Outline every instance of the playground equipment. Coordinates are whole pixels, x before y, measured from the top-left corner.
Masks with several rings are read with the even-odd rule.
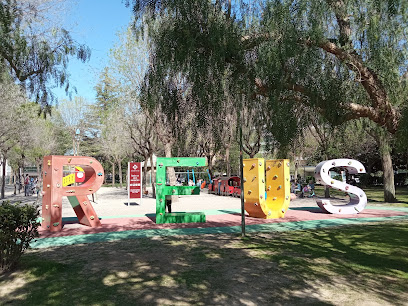
[[[196,213],[165,213],[166,197],[174,195],[196,195],[200,194],[200,186],[166,186],[166,167],[199,167],[206,166],[206,158],[198,158],[176,157],[174,158],[157,158],[156,165],[157,163],[156,182],[156,224],[169,223],[179,223],[202,222],[206,222],[205,214],[200,212]]]
[[[330,177],[329,172],[333,167],[345,168],[349,174],[353,174],[366,173],[365,168],[359,161],[348,159],[334,159],[321,162],[316,166],[314,177],[315,175],[316,182],[348,193],[354,195],[354,197],[350,196],[350,201],[348,204],[335,206],[331,204],[330,200],[326,199],[320,199],[316,200],[318,206],[325,212],[333,214],[357,214],[364,210],[367,203],[367,198],[364,191],[357,187],[334,179]]]
[[[101,224],[87,196],[94,193],[101,187],[104,177],[104,171],[101,164],[94,158],[82,156],[45,156],[43,160],[43,174],[42,227],[51,231],[60,231],[62,228],[62,197],[66,195],[77,216],[80,223],[92,227],[99,227]],[[75,172],[64,177],[64,168],[74,168]],[[83,183],[79,186],[72,185],[76,183]]]
[[[231,176],[233,177],[222,177],[214,178],[213,182],[208,186],[208,192],[211,193],[227,196],[231,195],[234,197],[240,197],[241,192],[240,185],[240,178],[236,176]]]
[[[244,159],[243,164],[244,197],[245,209],[251,217],[263,218],[267,219],[276,218],[283,218],[289,206],[290,200],[290,165],[289,160],[285,159],[279,160],[268,160],[265,162],[263,158],[256,158],[254,159]],[[266,184],[267,188],[265,189],[265,173],[266,171]],[[265,190],[267,196],[265,197]]]

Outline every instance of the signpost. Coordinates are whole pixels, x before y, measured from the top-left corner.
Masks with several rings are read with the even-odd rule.
[[[130,199],[135,199],[140,198],[141,202],[140,201],[140,205],[142,201],[142,167],[140,162],[129,162],[128,165],[128,207],[130,203]]]

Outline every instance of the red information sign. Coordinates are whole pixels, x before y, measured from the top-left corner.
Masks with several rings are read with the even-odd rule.
[[[139,162],[130,162],[129,165],[128,180],[129,184],[128,188],[129,198],[142,198],[142,178],[141,163]]]

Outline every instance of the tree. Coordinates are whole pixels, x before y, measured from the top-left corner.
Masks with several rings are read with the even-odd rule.
[[[63,99],[59,105],[58,104],[57,110],[61,119],[70,135],[72,143],[72,154],[75,156],[79,155],[80,149],[80,145],[84,136],[87,131],[87,117],[86,117],[88,110],[89,104],[84,97],[77,96],[71,101]]]
[[[113,185],[115,181],[115,164],[119,165],[118,166],[119,174],[119,181],[121,188],[123,183],[122,176],[122,161],[128,156],[129,152],[130,145],[129,143],[130,139],[127,128],[127,124],[125,120],[124,112],[123,108],[118,107],[111,109],[106,118],[110,125],[104,125],[101,132],[101,141],[102,153],[111,160],[112,167],[113,171]]]
[[[281,121],[284,125],[279,129],[269,130],[277,141],[281,142],[296,136],[298,121],[293,110],[301,103],[318,112],[333,124],[360,118],[367,118],[385,131],[385,137],[379,137],[385,175],[384,188],[385,201],[395,201],[395,196],[389,145],[389,135],[397,132],[405,114],[407,85],[407,54],[408,4],[404,1],[337,0],[267,1],[250,6],[241,1],[241,5],[231,5],[231,1],[185,1],[181,0],[165,1],[150,1],[134,0],[127,3],[133,5],[137,23],[143,15],[148,23],[160,22],[160,26],[147,27],[155,46],[154,64],[148,74],[165,80],[169,70],[183,74],[192,87],[193,98],[199,111],[219,106],[224,96],[222,81],[226,76],[231,79],[230,94],[245,94],[250,99],[258,95],[266,97],[269,121]]]
[[[6,161],[11,149],[18,144],[21,135],[25,132],[27,127],[25,114],[23,111],[22,106],[27,102],[25,94],[21,91],[19,87],[6,78],[4,78],[2,83],[0,81],[0,116],[2,124],[2,127],[0,131],[0,150],[1,162],[3,165],[1,192],[1,198],[4,199],[5,189],[5,179]]]
[[[71,89],[68,73],[66,69],[70,57],[74,56],[84,62],[88,60],[90,56],[89,48],[74,41],[67,30],[44,23],[47,19],[45,14],[56,8],[44,5],[53,1],[28,0],[1,0],[0,5],[0,46],[1,72],[8,71],[15,81],[23,86],[32,97],[43,106],[49,108],[55,97],[50,89],[54,85],[64,88],[68,94]]]

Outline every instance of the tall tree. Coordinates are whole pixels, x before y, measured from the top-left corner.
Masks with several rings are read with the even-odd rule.
[[[84,45],[77,43],[66,29],[45,23],[46,18],[45,14],[56,9],[49,6],[44,11],[46,1],[22,0],[1,0],[0,5],[0,48],[1,70],[9,72],[16,82],[22,85],[35,100],[45,107],[49,107],[54,98],[51,90],[52,86],[63,87],[68,94],[71,88],[67,68],[69,58],[73,56],[84,62],[90,58],[90,49]]]
[[[260,5],[238,1],[237,5],[230,5],[231,1],[186,1],[182,0],[154,1],[132,0],[127,3],[133,5],[137,23],[143,15],[147,22],[160,22],[159,26],[148,28],[155,45],[155,58],[148,75],[164,79],[170,69],[175,73],[183,73],[191,85],[198,112],[219,107],[224,95],[222,81],[226,76],[234,80],[229,88],[232,94],[245,94],[250,98],[254,95],[264,96],[268,100],[267,110],[271,122],[283,122],[282,128],[269,130],[277,140],[281,142],[296,135],[298,121],[294,111],[299,103],[308,106],[335,124],[358,118],[367,118],[383,129],[386,136],[381,138],[384,175],[384,197],[386,201],[395,201],[395,196],[389,145],[389,134],[397,133],[406,106],[407,82],[406,78],[408,13],[408,2],[401,0],[380,1],[362,0],[313,0],[259,1]]]

